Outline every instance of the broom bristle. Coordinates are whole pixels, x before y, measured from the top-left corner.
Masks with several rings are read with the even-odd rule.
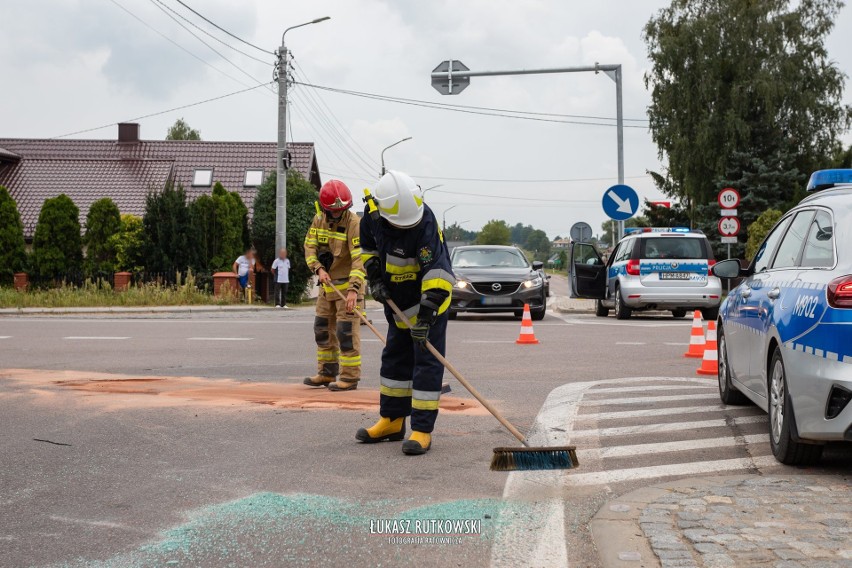
[[[566,446],[564,447],[522,448],[495,448],[490,467],[491,471],[553,470],[558,469],[571,469],[579,466],[575,446]]]

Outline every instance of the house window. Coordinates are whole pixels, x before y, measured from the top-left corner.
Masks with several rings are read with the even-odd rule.
[[[264,173],[264,169],[247,169],[245,173],[244,184],[245,187],[255,187],[260,185],[263,183]]]
[[[213,168],[199,168],[194,170],[192,186],[208,187],[212,185]]]

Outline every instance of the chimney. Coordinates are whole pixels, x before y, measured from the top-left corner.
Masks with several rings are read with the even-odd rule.
[[[118,123],[118,142],[122,144],[134,144],[140,142],[139,133],[139,123]]]

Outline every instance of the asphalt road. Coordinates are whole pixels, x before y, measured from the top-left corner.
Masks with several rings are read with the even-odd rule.
[[[660,477],[645,473],[589,482],[593,472],[640,468],[673,461],[650,456],[606,458],[599,448],[643,436],[641,430],[597,432],[601,428],[673,422],[676,418],[630,414],[623,421],[600,415],[617,393],[621,380],[602,384],[581,400],[578,445],[588,466],[584,483],[548,488],[548,477],[488,472],[491,448],[515,443],[493,418],[480,412],[444,412],[438,417],[433,449],[426,457],[403,457],[397,444],[359,445],[354,440],[355,430],[376,420],[375,408],[336,403],[335,392],[312,392],[313,402],[301,403],[301,378],[313,373],[312,311],[300,309],[241,314],[113,317],[13,317],[0,319],[0,548],[1,566],[304,566],[446,565],[471,566],[510,565],[527,560],[524,545],[541,537],[535,524],[544,518],[539,505],[558,496],[564,506],[555,532],[567,542],[571,565],[598,565],[586,524],[607,499]],[[696,361],[683,358],[690,322],[661,316],[623,322],[586,315],[550,315],[534,325],[540,346],[515,345],[520,323],[508,317],[462,317],[450,324],[448,358],[523,431],[532,427],[551,391],[566,385],[633,377],[695,377]],[[483,534],[444,544],[398,544],[377,523],[381,520],[475,519]],[[730,411],[708,408],[707,412],[722,412],[711,432],[718,437],[764,434],[758,410]],[[380,343],[362,326],[364,369],[358,396],[377,399]],[[636,396],[692,395],[694,382],[630,381]],[[841,472],[852,464],[850,454],[840,451],[814,472]],[[754,449],[724,447],[718,460],[754,455]],[[684,432],[658,429],[654,441],[685,441]],[[617,411],[697,405],[649,401],[649,405],[618,407]],[[144,378],[193,377],[197,379],[116,383],[126,375]],[[571,426],[572,420],[552,410],[541,417]],[[454,396],[476,404],[448,374]],[[747,433],[737,431],[736,417],[751,416]],[[761,471],[753,460],[732,472]],[[263,396],[237,394],[256,387]],[[698,462],[717,459],[705,450]],[[370,316],[384,330],[380,312]],[[165,389],[188,388],[172,397]],[[700,394],[715,393],[699,382]]]

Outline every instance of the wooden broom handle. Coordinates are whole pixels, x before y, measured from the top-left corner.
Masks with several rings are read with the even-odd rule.
[[[368,320],[357,306],[354,310],[364,324],[368,326],[381,342],[386,345],[386,339],[376,327]],[[338,288],[334,288],[335,291],[342,301],[346,302],[347,299]]]

